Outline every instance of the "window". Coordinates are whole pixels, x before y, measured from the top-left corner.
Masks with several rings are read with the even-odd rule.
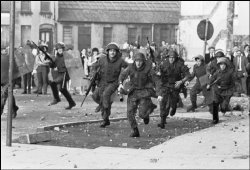
[[[10,11],[10,1],[1,1],[1,13],[9,13]]]
[[[50,2],[48,1],[41,1],[41,12],[50,12],[51,11],[50,8]]]
[[[10,29],[9,25],[1,25],[1,46],[5,47],[9,46],[9,34],[10,30],[8,29]]]
[[[149,40],[150,40],[152,36],[151,35],[151,29],[149,28],[142,28],[142,44],[140,45],[145,46],[146,46],[147,42],[147,36]]]
[[[164,41],[163,40],[167,43],[169,43],[169,39],[170,39],[169,35],[169,31],[168,28],[164,27],[165,28],[161,28],[160,31],[160,41]]]
[[[136,33],[137,29],[135,28],[128,28],[128,43],[131,43],[136,41]]]
[[[66,44],[73,44],[72,37],[72,27],[70,26],[64,26],[63,29],[63,42]]]
[[[31,40],[31,26],[29,25],[21,25],[21,46],[23,47],[26,43],[27,40]]]
[[[24,12],[30,12],[31,10],[31,1],[21,1],[21,11]]]
[[[104,35],[103,40],[103,46],[107,46],[112,40],[112,28],[110,27],[104,27],[104,30],[103,37]]]

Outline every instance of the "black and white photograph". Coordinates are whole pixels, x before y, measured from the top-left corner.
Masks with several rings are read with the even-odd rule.
[[[1,1],[1,169],[249,169],[250,156],[249,151],[250,80],[250,52],[249,1]]]

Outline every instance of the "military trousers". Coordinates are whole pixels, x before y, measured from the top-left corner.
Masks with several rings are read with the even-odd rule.
[[[161,118],[165,119],[169,114],[173,115],[176,113],[177,105],[178,101],[179,103],[179,93],[180,91],[176,89],[172,88],[167,88],[162,95],[163,95],[163,99],[162,100],[160,103],[160,114]],[[171,112],[170,110],[171,108]]]
[[[104,121],[105,120],[109,119],[109,117],[111,113],[111,107],[112,103],[111,98],[112,96],[116,91],[118,87],[118,83],[116,82],[112,83],[109,83],[98,86],[95,90],[92,95],[93,100],[98,104],[101,106],[102,117]]]
[[[68,79],[67,76],[67,72],[63,73],[59,73],[57,78],[55,79],[53,80],[55,81],[50,82],[50,84],[53,96],[55,101],[60,101],[59,92],[59,91],[63,94],[67,101],[68,101],[69,105],[71,105],[75,103],[67,89],[67,83]]]
[[[197,107],[197,96],[201,91],[202,93],[206,100],[206,98],[207,92],[206,87],[201,87],[200,83],[198,82],[197,81],[190,91],[190,99],[193,107]]]
[[[144,89],[145,90],[135,90],[133,93],[128,95],[127,102],[127,117],[130,125],[132,129],[137,127],[138,125],[135,117],[138,109],[139,117],[143,119],[148,118],[149,118],[149,116],[152,112],[153,103],[150,97],[150,91],[148,94],[148,90]]]

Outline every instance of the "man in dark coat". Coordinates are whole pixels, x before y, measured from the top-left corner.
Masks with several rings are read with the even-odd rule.
[[[160,103],[160,111],[161,121],[159,125],[157,126],[163,129],[165,128],[166,118],[169,114],[169,111],[171,116],[175,115],[179,98],[180,89],[181,85],[185,83],[190,75],[188,67],[184,65],[184,63],[178,60],[177,61],[177,56],[175,52],[171,50],[169,53],[169,61],[164,61],[160,69],[160,76],[157,78],[159,79],[156,83],[156,93],[158,97],[157,99]],[[184,78],[181,77],[184,75]]]
[[[50,63],[50,67],[57,71],[58,72],[56,76],[54,77],[52,82],[50,82],[50,84],[52,91],[54,99],[49,105],[54,105],[61,101],[59,95],[58,88],[63,95],[64,95],[67,100],[69,104],[69,106],[64,109],[69,110],[73,107],[76,106],[76,103],[75,103],[67,89],[66,84],[68,83],[65,83],[69,80],[69,76],[65,64],[63,50],[65,49],[65,45],[62,43],[57,43],[56,46],[57,53],[54,62],[53,62]]]
[[[214,59],[215,59],[215,47],[210,47],[208,48],[209,52],[210,53],[205,54],[205,64],[207,64]]]
[[[127,67],[127,63],[121,58],[121,53],[120,53],[118,45],[115,43],[111,43],[107,45],[107,55],[100,58],[93,66],[96,71],[99,67],[99,77],[97,85],[97,87],[93,93],[92,97],[94,101],[100,105],[102,114],[103,122],[100,126],[102,128],[106,127],[106,126],[110,125],[109,117],[111,113],[111,103],[112,105],[111,98],[112,94],[116,91],[119,85],[118,80],[122,68],[123,68]]]
[[[208,106],[211,108],[209,109],[213,116],[213,123],[216,124],[219,122],[219,113],[218,115],[219,109],[219,105],[222,113],[226,113],[227,110],[229,106],[230,99],[233,95],[234,91],[234,83],[236,79],[236,76],[234,70],[228,67],[229,63],[228,59],[224,57],[222,57],[218,59],[217,63],[219,66],[219,70],[216,71],[212,76],[208,85],[207,84],[207,89],[211,89],[212,87],[213,95],[212,104]],[[213,86],[211,85],[214,84]]]
[[[197,78],[196,81],[195,85],[192,88],[190,92],[191,107],[190,105],[187,109],[187,112],[193,111],[194,112],[197,107],[197,94],[199,94],[202,90],[202,92],[205,97],[206,93],[206,88],[204,85],[202,88],[199,78],[206,76],[206,66],[204,61],[204,57],[201,55],[197,55],[195,58],[196,63],[193,68],[193,71],[189,79],[186,83],[187,86],[191,80],[195,77]]]
[[[157,106],[152,103],[151,97],[155,96],[153,76],[154,76],[154,73],[152,69],[152,63],[150,60],[146,60],[145,55],[142,53],[137,53],[135,56],[135,60],[133,64],[126,68],[121,74],[119,78],[120,85],[119,86],[118,91],[122,91],[120,90],[123,89],[123,82],[129,75],[130,79],[130,83],[131,85],[128,93],[127,106],[127,114],[128,120],[133,131],[130,136],[133,137],[138,137],[140,136],[137,123],[135,117],[138,108],[140,118],[144,119],[144,123],[147,124],[149,123],[149,116]]]

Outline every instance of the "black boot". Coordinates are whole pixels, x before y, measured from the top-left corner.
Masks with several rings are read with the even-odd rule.
[[[61,101],[60,99],[58,90],[57,85],[55,82],[51,82],[50,84],[52,92],[54,99],[49,105],[49,106],[54,105]]]
[[[105,119],[101,125],[100,126],[101,128],[105,128],[106,126],[110,125],[110,123],[109,119]]]
[[[76,104],[73,100],[73,102],[69,104],[69,106],[64,109],[69,110],[73,107],[77,105]]]
[[[148,124],[150,120],[149,117],[150,116],[147,117],[143,119],[144,123],[144,124]]]
[[[137,126],[135,129],[134,127],[132,134],[131,132],[130,137],[140,137],[139,131]]]
[[[77,105],[76,104],[72,98],[70,94],[67,90],[68,89],[62,89],[61,92],[65,97],[67,100],[69,104],[69,106],[64,109],[69,110],[73,107]]]
[[[214,103],[213,106],[213,119],[212,123],[215,124],[217,124],[219,121],[219,114],[218,116],[219,109],[219,105]]]
[[[99,112],[100,110],[101,112],[101,107],[102,109],[101,105],[98,105],[95,110],[95,113]]]
[[[166,128],[165,127],[166,121],[166,117],[161,117],[161,122],[162,123],[158,124],[158,128],[159,127],[162,129]]]

